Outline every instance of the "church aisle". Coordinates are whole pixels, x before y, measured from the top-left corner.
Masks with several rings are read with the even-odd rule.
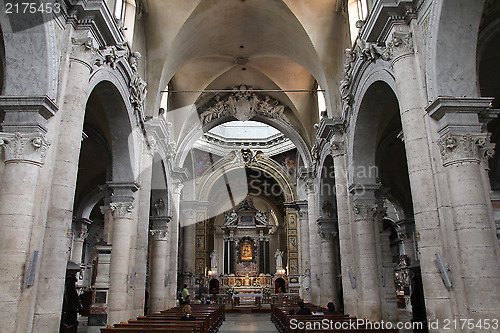
[[[230,333],[243,332],[247,333],[258,332],[264,332],[268,333],[273,332],[278,332],[274,324],[270,319],[270,313],[226,313],[226,318],[224,322],[220,328],[218,332],[221,333]]]

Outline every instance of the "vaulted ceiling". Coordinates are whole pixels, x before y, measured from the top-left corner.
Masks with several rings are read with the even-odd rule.
[[[157,110],[160,102],[160,91],[165,90],[168,84],[173,91],[216,89],[229,89],[243,84],[257,89],[314,90],[317,82],[326,90],[327,104],[331,114],[337,113],[339,77],[341,73],[343,51],[349,40],[347,19],[340,9],[342,0],[149,0],[147,4],[147,19],[145,23],[147,59],[148,105],[154,106],[151,110]],[[314,134],[312,125],[318,121],[317,99],[314,93],[279,92],[268,94],[290,108],[301,127],[306,129],[303,139],[309,145]],[[169,110],[193,104],[200,96],[199,92],[188,93],[178,92],[169,95]]]

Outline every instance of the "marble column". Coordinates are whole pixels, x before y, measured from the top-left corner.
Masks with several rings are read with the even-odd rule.
[[[458,299],[467,306],[467,313],[461,318],[472,318],[476,320],[488,318],[498,318],[500,311],[497,304],[500,297],[500,267],[498,263],[498,247],[495,230],[489,212],[491,200],[485,189],[490,186],[484,183],[483,175],[487,157],[493,156],[494,144],[489,143],[489,135],[483,132],[478,117],[479,113],[485,111],[490,107],[492,98],[464,98],[442,97],[437,99],[426,108],[432,118],[438,121],[440,126],[439,133],[441,137],[438,143],[441,153],[441,159],[447,175],[454,226],[457,238],[457,247],[460,251],[456,253],[459,265],[451,267],[451,273],[453,277],[453,283],[457,284],[459,279],[463,283],[465,294]]]
[[[150,282],[151,280],[149,298],[150,304],[149,308],[151,313],[158,312],[166,309],[165,292],[165,280],[167,275],[166,266],[167,263],[165,259],[167,257],[168,249],[168,241],[167,219],[160,217],[154,217],[155,224],[158,224],[150,231],[151,237],[151,245]]]
[[[62,114],[59,126],[59,136],[57,140],[55,164],[44,239],[40,270],[40,275],[33,327],[33,331],[42,332],[55,332],[59,330],[59,324],[62,308],[66,267],[69,256],[68,250],[70,246],[68,232],[71,228],[74,198],[78,171],[78,167],[85,111],[88,94],[88,85],[94,57],[94,43],[87,30],[76,33],[72,39],[72,46],[65,97],[61,110]]]
[[[316,222],[317,218],[316,203],[316,193],[314,183],[314,179],[307,179],[306,189],[308,198],[308,211],[309,219],[308,224],[309,234],[310,260],[311,292],[311,302],[316,305],[319,305],[320,301],[320,265],[319,240],[318,227]]]
[[[310,262],[309,230],[308,223],[309,223],[308,216],[308,205],[306,201],[297,202],[299,212],[298,214],[299,218],[298,222],[299,244],[299,256],[300,260],[301,280],[300,297],[306,302],[311,302],[311,285]]]
[[[336,130],[331,142],[331,153],[333,157],[334,164],[335,186],[337,209],[339,246],[341,262],[342,288],[344,307],[344,313],[354,314],[358,313],[357,304],[357,291],[354,287],[351,278],[355,264],[353,257],[353,239],[350,212],[350,206],[346,171],[345,152],[343,138],[344,127],[340,121],[335,126]]]
[[[19,316],[27,317],[26,313],[19,313],[19,305],[23,292],[28,291],[27,280],[27,274],[32,261],[35,249],[30,249],[31,232],[34,224],[37,181],[44,158],[49,145],[43,132],[23,133],[0,133],[0,145],[4,146],[5,156],[5,166],[0,191],[0,242],[0,263],[2,270],[0,277],[0,319],[2,323],[2,332],[18,332],[26,329],[19,326]],[[6,113],[6,120],[10,114]]]
[[[448,234],[444,228],[442,222],[449,214],[437,194],[436,189],[440,188],[440,177],[433,164],[434,157],[428,141],[431,136],[432,124],[424,109],[426,99],[422,81],[417,72],[421,70],[415,53],[412,34],[409,26],[402,24],[394,26],[388,46],[392,65],[396,81],[400,111],[413,205],[416,232],[419,237],[418,243],[427,315],[429,321],[439,318],[455,318],[455,314],[464,311],[464,305],[453,299],[453,294],[448,292],[443,284],[440,272],[435,260],[436,253],[442,253],[449,248],[448,239],[452,240],[453,236]],[[417,23],[413,19],[411,26],[419,30]]]
[[[367,185],[355,184],[351,190],[354,195],[354,228],[353,226],[357,268],[355,271],[358,305],[358,311],[356,315],[362,318],[366,318],[372,321],[378,321],[382,320],[381,296],[381,283],[380,278],[382,269],[377,251],[378,246],[379,218],[381,210],[376,202],[374,193],[378,186],[376,185]]]

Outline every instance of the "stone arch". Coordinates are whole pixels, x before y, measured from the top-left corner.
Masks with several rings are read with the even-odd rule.
[[[439,96],[479,97],[479,92],[477,81],[477,69],[476,62],[479,31],[485,0],[470,1],[466,0],[443,0],[434,2],[429,33],[433,38],[428,38],[426,74],[429,100],[432,100]]]
[[[4,53],[4,80],[3,95],[45,96],[54,100],[58,99],[58,68],[59,68],[56,43],[56,35],[54,25],[54,19],[38,12],[30,15],[0,15],[0,25],[3,39]]]
[[[99,71],[90,79],[89,98],[91,94],[97,94],[104,108],[109,127],[110,142],[113,162],[111,168],[112,182],[129,182],[134,181],[138,178],[139,168],[137,156],[136,152],[140,150],[142,132],[139,129],[135,115],[123,83],[118,78],[114,73],[110,75],[109,71]]]
[[[348,149],[351,153],[348,156],[348,164],[351,170],[361,167],[368,171],[375,165],[376,159],[376,144],[378,131],[384,105],[383,104],[380,96],[393,96],[397,99],[397,95],[393,76],[384,68],[376,68],[373,70],[365,73],[357,89],[356,95],[361,97],[354,101],[350,122],[354,129],[349,134]],[[357,172],[349,173],[349,184],[373,184],[377,181],[376,176],[368,172],[371,176],[364,180],[359,177]]]
[[[235,163],[236,156],[234,157],[227,157],[219,161],[215,164],[205,173],[200,181],[197,196],[197,200],[201,202],[208,202],[209,200],[210,191],[215,182],[229,172],[238,169],[247,167],[267,173],[278,183],[283,191],[285,202],[292,202],[296,201],[296,194],[293,183],[291,179],[282,166],[272,159],[261,155],[255,154],[252,164],[245,164]]]
[[[194,108],[186,119],[182,131],[183,135],[181,134],[177,148],[177,153],[175,157],[173,165],[180,168],[182,167],[190,149],[193,145],[204,133],[221,124],[232,121],[237,120],[232,114],[226,113],[203,124],[203,119],[198,119],[198,112]],[[295,125],[281,117],[272,118],[256,112],[250,119],[256,121],[266,124],[275,128],[281,132],[294,143],[303,161],[305,167],[312,166],[312,158],[311,153],[305,140]]]

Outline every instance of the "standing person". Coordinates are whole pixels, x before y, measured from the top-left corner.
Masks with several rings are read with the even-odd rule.
[[[183,304],[190,304],[190,294],[187,288],[187,284],[184,284],[184,286],[182,292],[182,296]]]
[[[279,287],[279,290],[277,296],[277,304],[279,305],[283,305],[284,301],[284,295],[282,287]]]

